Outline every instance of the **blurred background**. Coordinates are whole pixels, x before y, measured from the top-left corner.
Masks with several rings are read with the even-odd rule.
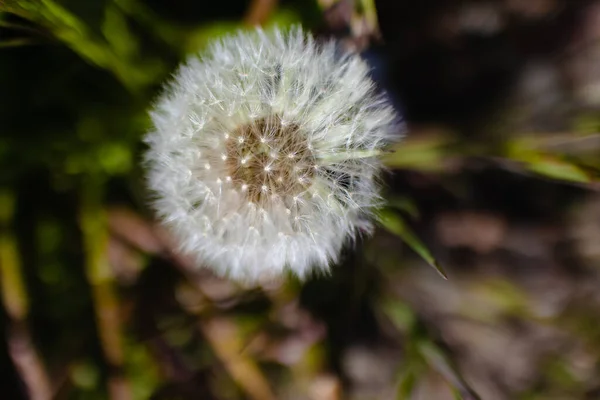
[[[176,0],[0,0],[0,267],[3,335],[0,341],[0,391],[2,399],[327,400],[344,399],[495,400],[600,400],[600,1],[596,0]],[[188,53],[201,52],[210,40],[253,24],[287,26],[298,23],[322,38],[335,37],[351,50],[361,52],[373,68],[373,75],[394,101],[409,127],[406,136],[385,159],[388,206],[375,236],[347,249],[343,262],[330,275],[303,283],[290,279],[250,290],[214,276],[173,252],[174,245],[152,218],[139,160],[145,148],[140,139],[149,128],[147,112],[165,80]]]

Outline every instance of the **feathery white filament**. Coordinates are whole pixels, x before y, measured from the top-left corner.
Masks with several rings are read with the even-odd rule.
[[[337,261],[343,244],[361,231],[370,231],[369,209],[380,201],[377,175],[381,166],[375,155],[390,141],[395,115],[393,108],[375,90],[366,65],[357,55],[341,54],[333,41],[320,46],[298,28],[287,33],[276,30],[270,33],[257,30],[228,37],[214,44],[202,58],[192,57],[179,71],[151,114],[155,129],[146,136],[149,186],[156,195],[155,207],[162,220],[171,228],[185,253],[195,256],[198,263],[210,267],[219,274],[238,280],[252,281],[281,274],[287,269],[302,277],[315,270],[327,271],[331,262]]]

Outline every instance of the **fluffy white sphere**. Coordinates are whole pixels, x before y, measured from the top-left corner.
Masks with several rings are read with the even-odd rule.
[[[243,281],[253,281],[280,275],[288,269],[301,278],[314,271],[328,271],[330,263],[337,261],[343,245],[358,233],[372,231],[369,210],[380,201],[377,175],[382,167],[376,156],[390,140],[397,120],[393,108],[376,92],[366,64],[358,55],[342,53],[333,41],[319,45],[298,28],[289,32],[257,30],[239,33],[216,42],[201,56],[192,57],[179,70],[151,113],[155,129],[146,136],[149,186],[155,194],[154,206],[163,222],[171,228],[183,252],[196,258],[199,265],[208,266],[220,275]]]

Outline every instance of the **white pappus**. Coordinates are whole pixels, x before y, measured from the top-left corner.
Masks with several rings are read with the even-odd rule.
[[[330,264],[338,260],[343,245],[359,233],[372,231],[370,210],[380,202],[378,175],[382,167],[377,155],[394,139],[398,120],[392,106],[376,90],[367,65],[358,55],[340,52],[334,41],[318,44],[299,27],[288,31],[274,30],[266,32],[259,29],[238,33],[215,42],[200,56],[193,56],[179,69],[151,112],[154,128],[146,137],[149,187],[154,194],[154,206],[160,219],[170,228],[183,253],[193,256],[199,265],[210,267],[219,275],[245,282],[280,276],[287,270],[302,278],[313,272],[328,272]]]

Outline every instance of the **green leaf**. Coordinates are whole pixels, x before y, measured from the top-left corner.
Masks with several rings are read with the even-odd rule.
[[[397,329],[403,332],[412,332],[418,322],[412,309],[404,303],[396,299],[390,299],[383,302],[382,307],[383,312],[390,320]]]
[[[418,343],[419,351],[429,366],[431,367],[444,377],[452,387],[455,395],[458,399],[467,400],[478,400],[479,398],[470,387],[469,387],[460,373],[440,348],[433,343],[427,340],[423,340]]]
[[[529,172],[552,179],[570,182],[583,183],[591,183],[593,180],[589,173],[574,163],[569,161],[559,154],[551,154],[546,151],[538,151],[540,144],[530,139],[522,139],[522,140],[507,144],[505,157],[512,161],[520,163]]]
[[[410,198],[405,196],[386,196],[388,206],[406,213],[406,214],[415,219],[419,219],[420,215],[418,208],[414,201]]]
[[[437,171],[443,169],[443,162],[446,156],[446,152],[444,148],[449,140],[445,136],[437,135],[430,136],[405,139],[392,148],[391,152],[381,157],[384,164],[390,168],[403,169],[401,168],[414,169],[428,171]]]
[[[127,20],[121,10],[113,5],[106,8],[104,21],[101,28],[105,38],[117,55],[127,60],[132,60],[139,54],[139,47],[138,38],[134,35],[132,33]]]
[[[582,169],[576,165],[555,157],[545,156],[538,159],[532,162],[528,163],[528,169],[532,172],[554,179],[582,183],[590,183],[592,180],[588,174]]]
[[[12,39],[8,40],[0,41],[0,48],[18,47],[22,46],[35,45],[40,43],[40,42],[30,38],[15,38],[17,39]]]
[[[413,369],[408,365],[402,372],[401,370],[400,378],[398,383],[398,387],[396,399],[399,400],[406,400],[410,399],[416,385],[417,381],[417,375]]]
[[[421,241],[400,216],[393,211],[387,208],[379,210],[377,213],[379,221],[384,228],[398,236],[440,274],[444,279],[448,279],[445,272],[426,246]]]
[[[4,28],[10,30],[30,33],[33,34],[43,34],[43,32],[33,26],[29,26],[21,24],[10,22],[5,21],[1,19],[0,20],[0,28]],[[0,19],[3,15],[7,15],[5,14],[0,14]]]

